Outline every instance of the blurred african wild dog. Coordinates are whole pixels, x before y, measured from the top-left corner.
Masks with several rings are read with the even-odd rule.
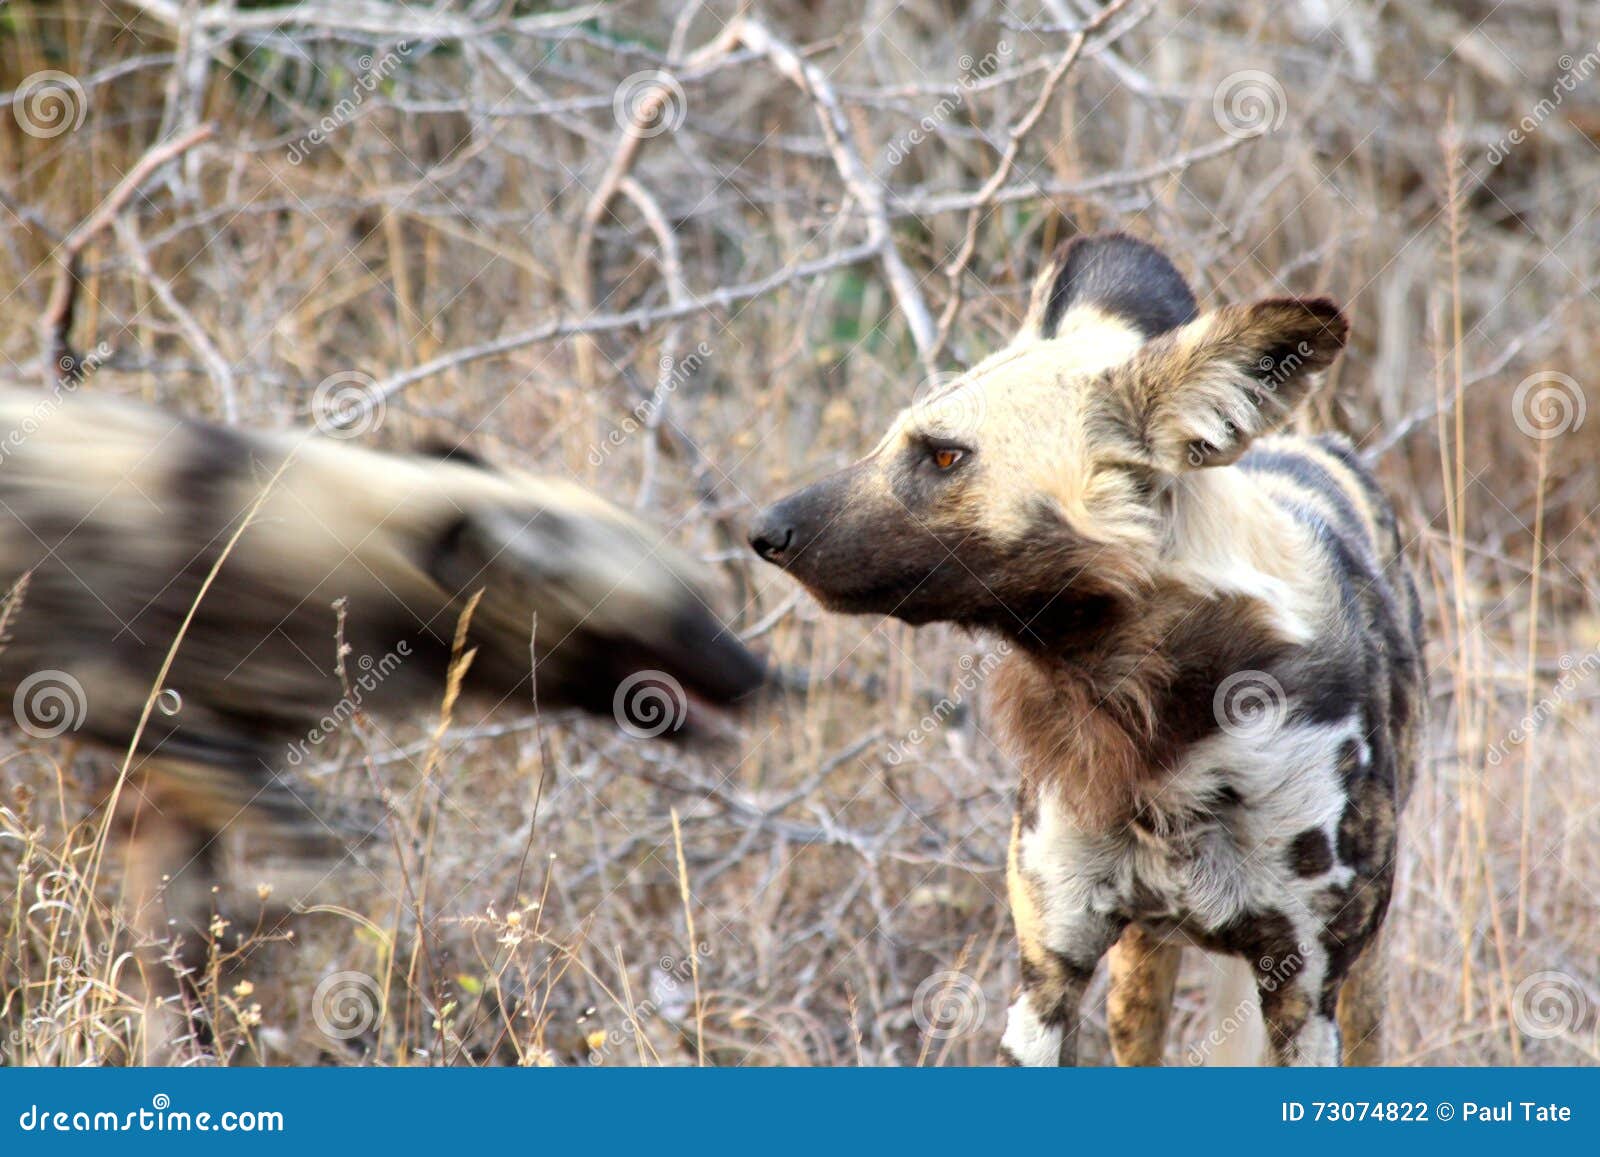
[[[1413,782],[1426,726],[1421,621],[1392,510],[1344,438],[1272,436],[1346,343],[1347,320],[1330,301],[1277,298],[1198,313],[1190,288],[1162,253],[1126,236],[1083,237],[1059,251],[1039,279],[1022,330],[1006,348],[900,416],[869,457],[782,500],[757,517],[750,542],[838,612],[888,614],[914,624],[942,620],[998,633],[1015,645],[993,682],[1002,736],[1022,771],[1007,874],[1021,953],[1021,991],[1009,1014],[1002,1059],[1029,1064],[1073,1063],[1081,997],[1101,956],[1111,953],[1110,1033],[1119,1063],[1160,1062],[1182,944],[1223,955],[1213,962],[1263,1014],[1270,1041],[1215,1037],[1219,1058],[1317,1064],[1374,1060],[1383,998],[1379,935],[1393,881],[1397,819]]]
[[[380,453],[308,434],[246,432],[179,418],[152,408],[78,395],[51,400],[13,390],[0,395],[0,575],[13,594],[5,610],[0,685],[24,729],[97,741],[120,757],[139,736],[121,801],[130,848],[126,897],[150,915],[153,901],[185,933],[208,922],[223,832],[320,880],[346,851],[348,836],[289,775],[326,733],[354,712],[434,716],[442,700],[463,608],[480,591],[461,653],[471,652],[455,722],[471,726],[479,709],[575,706],[601,715],[630,708],[617,694],[647,672],[675,699],[671,721],[637,720],[635,730],[654,733],[691,722],[703,704],[731,704],[763,681],[763,667],[709,608],[702,575],[635,519],[575,486],[453,457]],[[349,649],[342,673],[335,652],[339,637]]]

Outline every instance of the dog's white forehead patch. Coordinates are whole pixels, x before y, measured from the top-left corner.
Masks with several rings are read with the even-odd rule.
[[[1060,397],[1062,389],[1126,361],[1145,341],[1143,334],[1122,318],[1088,304],[1073,307],[1061,320],[1054,337],[1044,341],[1025,336],[957,377],[919,391],[919,396],[897,416],[873,452],[878,453],[909,435],[950,438],[975,437],[987,429],[1006,426],[1011,418],[1026,419],[1042,403]]]

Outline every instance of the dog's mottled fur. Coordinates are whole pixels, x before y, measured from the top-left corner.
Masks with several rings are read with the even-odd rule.
[[[1426,704],[1419,610],[1390,507],[1343,438],[1273,435],[1346,343],[1347,321],[1331,301],[1280,298],[1200,312],[1184,279],[1157,250],[1122,235],[1083,238],[1059,251],[1040,278],[1021,332],[1008,347],[900,416],[870,456],[767,509],[751,531],[756,552],[794,574],[833,610],[894,615],[913,624],[941,620],[996,632],[1018,644],[992,682],[1003,739],[1022,770],[1008,875],[1022,962],[1022,990],[1009,1015],[1002,1057],[1023,1064],[1073,1063],[1081,997],[1101,956],[1112,953],[1111,1039],[1120,1062],[1156,1064],[1162,1052],[1181,945],[1195,945],[1242,962],[1258,995],[1273,1060],[1297,1065],[1339,1062],[1376,1059],[1382,994],[1377,937],[1393,884],[1396,823],[1418,764]]]
[[[730,703],[762,681],[762,667],[708,608],[698,571],[628,515],[573,485],[490,467],[471,458],[380,453],[304,433],[258,433],[185,420],[156,409],[79,394],[44,396],[7,390],[0,400],[0,580],[12,591],[0,664],[0,687],[24,726],[97,742],[122,755],[139,735],[123,800],[132,848],[129,893],[143,907],[162,894],[166,916],[188,928],[207,919],[218,834],[237,833],[268,853],[308,859],[342,851],[344,839],[287,772],[310,751],[328,724],[359,709],[382,716],[429,716],[443,697],[458,625],[470,597],[480,593],[461,652],[470,652],[458,722],[474,722],[474,705],[573,706],[610,714],[620,682],[643,670],[664,673],[703,702]],[[335,653],[341,620],[346,654],[342,679]]]

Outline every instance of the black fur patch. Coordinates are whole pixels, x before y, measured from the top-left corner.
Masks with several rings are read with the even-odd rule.
[[[1239,956],[1249,961],[1257,977],[1259,998],[1275,1044],[1281,1048],[1283,1041],[1279,1035],[1293,1004],[1294,979],[1306,966],[1305,947],[1296,940],[1293,923],[1283,912],[1265,911],[1244,913],[1215,930],[1190,933],[1200,945],[1209,949]]]
[[[1291,843],[1288,855],[1289,868],[1299,877],[1308,878],[1319,876],[1327,872],[1333,866],[1333,851],[1326,833],[1318,828],[1310,828],[1297,835]]]
[[[462,465],[468,465],[485,470],[493,470],[492,465],[479,454],[463,445],[442,437],[435,436],[423,439],[416,447],[416,453],[424,457],[448,461]]]
[[[1331,887],[1317,904],[1324,912],[1324,927],[1320,936],[1320,942],[1328,957],[1319,1007],[1325,1016],[1335,1016],[1340,984],[1383,921],[1391,899],[1394,871],[1392,860],[1379,865],[1376,875],[1359,877],[1348,885]]]
[[[1064,978],[1073,983],[1087,985],[1092,979],[1098,959],[1086,961],[1076,961],[1065,952],[1051,952]]]
[[[995,631],[1033,651],[1057,655],[1092,644],[1119,621],[1122,582],[1113,568],[1120,554],[1077,534],[1055,507],[1040,499],[1028,509],[1028,529],[1017,538],[993,536],[971,526],[957,503],[959,480],[941,486],[914,447],[895,463],[887,494],[862,481],[862,464],[822,479],[772,506],[760,517],[789,543],[782,565],[835,612],[888,614],[914,625],[941,620]]]
[[[1245,800],[1237,788],[1229,784],[1225,784],[1212,793],[1207,801],[1211,811],[1215,814],[1225,809],[1241,807],[1245,805]]]
[[[1391,772],[1389,776],[1375,775],[1361,781],[1351,794],[1338,826],[1337,849],[1340,862],[1354,868],[1360,876],[1376,875],[1392,855],[1395,836],[1395,813]]]
[[[1256,448],[1247,452],[1239,461],[1241,468],[1254,472],[1259,471],[1282,475],[1311,491],[1329,505],[1336,515],[1341,533],[1358,541],[1365,540],[1366,532],[1360,516],[1346,491],[1324,467],[1309,457],[1284,450]]]
[[[1053,337],[1064,315],[1074,306],[1091,305],[1127,321],[1148,339],[1188,323],[1197,315],[1197,303],[1184,277],[1160,251],[1127,235],[1117,233],[1076,238],[1059,250],[1053,262],[1058,269],[1041,325],[1044,338]]]
[[[201,496],[226,495],[233,482],[249,476],[255,447],[250,440],[225,427],[195,422],[186,425],[181,436],[183,443],[173,471],[172,492],[191,506],[199,506],[203,500]],[[227,518],[244,513],[243,509],[222,512]]]

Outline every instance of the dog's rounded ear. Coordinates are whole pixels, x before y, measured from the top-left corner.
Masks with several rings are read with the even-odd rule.
[[[1253,439],[1283,425],[1296,405],[1316,389],[1319,372],[1331,364],[1345,345],[1350,327],[1341,309],[1331,300],[1280,298],[1244,305],[1227,305],[1142,347],[1128,363],[1107,372],[1107,391],[1121,406],[1153,465],[1166,472],[1229,464],[1243,454]]]
[[[429,543],[422,565],[433,580],[452,598],[466,598],[483,591],[477,614],[491,616],[510,615],[518,620],[519,629],[526,629],[525,616],[532,608],[551,603],[562,595],[564,571],[577,564],[566,538],[564,517],[548,509],[531,508],[523,513],[491,507],[464,511],[440,529]]]
[[[1030,305],[1014,344],[1052,339],[1068,329],[1070,316],[1075,310],[1093,309],[1103,316],[1133,330],[1146,340],[1190,322],[1197,314],[1196,300],[1185,278],[1159,249],[1120,232],[1080,236],[1059,246],[1040,271],[1033,288]]]

